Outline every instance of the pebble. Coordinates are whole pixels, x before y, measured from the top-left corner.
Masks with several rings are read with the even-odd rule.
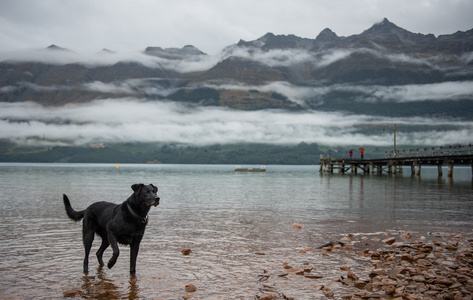
[[[189,293],[186,294],[181,297],[185,300],[194,298],[194,295]]]
[[[330,298],[334,297],[334,293],[331,291],[324,293],[324,296],[328,298]]]
[[[189,293],[195,292],[197,289],[195,285],[193,284],[189,284],[185,286],[185,291]]]
[[[181,253],[184,255],[188,255],[193,251],[189,248],[185,248],[181,250]]]
[[[263,294],[260,298],[259,296],[259,300],[272,300],[279,299],[279,297],[277,295],[273,294]]]
[[[292,267],[285,270],[290,273],[302,273],[300,272],[304,273],[304,269],[295,267]]]
[[[324,277],[322,275],[312,274],[307,274],[303,275],[307,278],[314,279],[320,279]]]
[[[390,245],[392,245],[396,240],[396,238],[395,237],[391,237],[383,240],[381,241],[387,244]]]

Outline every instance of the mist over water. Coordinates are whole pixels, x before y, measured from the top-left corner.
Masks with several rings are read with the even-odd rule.
[[[408,118],[392,118],[380,116],[356,115],[339,112],[323,112],[312,110],[301,112],[290,112],[278,110],[242,111],[218,107],[200,107],[183,105],[175,102],[157,101],[148,101],[132,98],[93,101],[87,104],[78,104],[52,108],[33,103],[0,103],[0,138],[23,144],[36,145],[85,145],[98,142],[112,143],[127,142],[148,142],[177,143],[197,145],[244,143],[295,144],[302,142],[340,146],[347,145],[357,145],[362,141],[364,145],[388,146],[392,144],[392,130],[383,130],[394,124],[405,127],[405,131],[399,131],[397,137],[398,145],[430,145],[469,144],[473,133],[473,123],[469,121],[451,119],[414,117]]]
[[[111,298],[154,298],[175,299],[183,296],[185,284],[193,283],[199,288],[197,296],[206,299],[251,299],[257,292],[257,275],[285,261],[310,261],[329,279],[337,274],[334,265],[346,264],[356,266],[364,263],[348,257],[323,257],[318,252],[302,255],[297,252],[298,248],[317,247],[329,241],[337,240],[347,233],[370,233],[402,230],[425,235],[434,232],[473,234],[473,193],[470,167],[455,167],[453,178],[438,177],[436,168],[423,168],[420,177],[411,177],[410,172],[394,175],[318,174],[318,166],[267,166],[267,173],[236,173],[231,165],[139,165],[79,164],[15,164],[1,163],[0,168],[0,250],[3,259],[0,263],[2,282],[0,293],[1,298],[29,298],[33,295],[41,299],[62,298],[64,291],[79,290],[90,293],[95,290],[106,291]],[[76,210],[83,209],[94,202],[103,200],[121,204],[132,193],[131,186],[135,183],[153,183],[159,187],[160,205],[151,210],[147,229],[139,253],[137,267],[138,278],[128,276],[129,248],[123,246],[116,266],[112,270],[99,268],[94,254],[101,240],[96,237],[90,258],[90,278],[84,278],[82,272],[83,249],[81,237],[81,224],[70,221],[65,214],[61,194],[67,194]],[[307,291],[295,284],[290,294],[307,298]],[[183,248],[192,248],[191,256],[184,256],[179,252]],[[304,228],[298,230],[291,227],[293,223],[303,224]],[[108,259],[112,254],[108,248],[103,259]],[[265,256],[254,255],[264,251]]]

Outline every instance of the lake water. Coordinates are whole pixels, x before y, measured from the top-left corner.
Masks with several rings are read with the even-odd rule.
[[[436,168],[423,167],[421,177],[411,177],[410,170],[398,175],[356,174],[320,174],[317,166],[267,166],[267,173],[236,173],[231,165],[131,165],[89,164],[17,164],[1,163],[0,168],[0,274],[0,299],[46,299],[63,298],[63,292],[77,291],[76,298],[80,298],[79,292],[90,298],[106,295],[108,299],[180,299],[185,293],[184,286],[193,283],[197,288],[196,299],[253,299],[260,290],[259,276],[265,270],[272,270],[286,261],[311,263],[325,274],[335,274],[334,265],[363,263],[344,257],[324,259],[317,252],[301,258],[296,250],[311,247],[315,248],[329,241],[336,241],[348,233],[368,234],[387,231],[403,231],[427,235],[431,232],[456,233],[471,235],[473,230],[473,202],[472,173],[470,167],[455,167],[453,178],[438,177]],[[151,210],[147,229],[138,256],[137,277],[129,277],[129,248],[122,245],[119,260],[113,269],[99,268],[94,254],[100,243],[98,237],[94,242],[89,264],[90,272],[87,278],[82,272],[83,249],[81,238],[81,223],[74,223],[66,217],[62,201],[62,194],[67,194],[76,210],[84,209],[93,202],[104,200],[121,204],[132,192],[130,186],[135,183],[152,183],[159,187],[160,205]],[[299,299],[316,299],[302,282],[287,287]],[[192,248],[192,254],[185,256],[180,253],[183,248]],[[290,227],[294,223],[300,223],[304,228],[297,229]],[[107,261],[112,252],[108,248],[103,258]]]

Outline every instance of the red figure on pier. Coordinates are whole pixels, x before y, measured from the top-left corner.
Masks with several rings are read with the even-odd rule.
[[[364,153],[365,149],[362,147],[360,147],[359,150],[361,155],[361,159],[364,159]]]

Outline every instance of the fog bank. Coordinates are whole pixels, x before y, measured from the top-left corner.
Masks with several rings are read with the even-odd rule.
[[[407,118],[392,118],[309,111],[295,113],[276,110],[241,111],[217,107],[208,107],[188,106],[172,102],[154,101],[127,98],[95,101],[87,104],[77,104],[51,108],[34,103],[0,103],[0,138],[19,143],[57,145],[85,145],[97,142],[111,143],[120,142],[149,142],[178,143],[199,145],[242,143],[296,144],[302,142],[332,145],[374,145],[383,146],[392,144],[392,123],[407,127],[408,131],[398,133],[397,140],[399,145],[423,144],[438,145],[461,143],[470,143],[473,135],[473,122],[456,121],[451,119]],[[442,125],[449,126],[441,130]]]

